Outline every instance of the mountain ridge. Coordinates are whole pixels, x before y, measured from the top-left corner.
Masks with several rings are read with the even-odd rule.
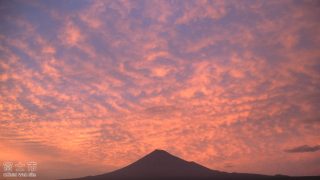
[[[267,175],[244,173],[230,173],[211,169],[201,165],[193,161],[187,161],[171,154],[166,151],[159,149],[157,149],[134,162],[124,167],[111,172],[98,175],[94,176],[90,176],[78,178],[70,179],[68,180],[136,180],[152,179],[157,180],[169,180],[173,179],[178,180],[238,180],[246,179],[251,180],[277,179],[275,180],[289,179],[287,180],[296,179],[306,179],[311,180],[316,179],[320,179],[319,176],[289,177],[291,176],[279,175],[271,176]]]

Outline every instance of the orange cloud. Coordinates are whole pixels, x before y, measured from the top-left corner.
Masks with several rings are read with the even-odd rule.
[[[68,21],[64,28],[62,30],[61,37],[62,41],[71,46],[75,46],[76,45],[81,41],[85,38],[84,37],[79,28],[70,21],[69,23]]]

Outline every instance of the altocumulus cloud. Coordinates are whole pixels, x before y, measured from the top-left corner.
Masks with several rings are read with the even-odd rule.
[[[45,179],[44,174],[52,179],[75,177],[102,173],[122,167],[157,148],[164,149],[185,159],[197,162],[213,169],[229,171],[232,164],[232,171],[271,174],[278,173],[292,175],[318,175],[320,154],[319,147],[302,147],[288,151],[316,150],[312,153],[301,153],[293,154],[282,152],[287,149],[296,147],[298,141],[308,145],[319,145],[320,89],[320,42],[319,3],[315,1],[197,1],[150,1],[98,1],[77,0],[73,1],[1,1],[0,6],[0,144],[0,161],[13,160],[35,160],[43,171],[38,179]]]

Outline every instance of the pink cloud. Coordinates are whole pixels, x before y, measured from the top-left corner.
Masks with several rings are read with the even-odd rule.
[[[209,167],[221,170],[273,174],[282,173],[292,175],[312,175],[316,173],[318,152],[293,156],[282,150],[300,146],[297,142],[303,142],[307,145],[319,144],[318,136],[319,55],[319,26],[316,20],[316,10],[308,5],[299,5],[292,2],[274,2],[241,4],[225,1],[198,1],[182,2],[181,6],[169,1],[143,2],[114,1],[110,3],[94,2],[73,7],[51,7],[45,3],[30,6],[36,9],[38,14],[50,23],[34,18],[30,13],[23,10],[16,15],[8,14],[3,26],[12,31],[1,32],[0,84],[0,130],[1,146],[5,149],[0,155],[0,159],[24,160],[32,157],[43,164],[43,172],[48,173],[48,178],[63,178],[69,176],[65,171],[72,170],[74,177],[78,172],[72,166],[76,160],[84,170],[82,174],[100,173],[126,165],[156,148],[166,149],[188,160],[196,161]],[[60,177],[56,177],[57,172],[64,172]],[[65,160],[56,162],[56,157]],[[60,168],[52,169],[57,164]],[[49,8],[50,12],[41,10]]]

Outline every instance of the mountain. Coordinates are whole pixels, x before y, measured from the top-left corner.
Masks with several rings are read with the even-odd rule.
[[[73,179],[74,180],[139,180],[149,179],[151,180],[245,180],[261,180],[268,179],[272,180],[299,179],[320,179],[320,177],[292,177],[281,175],[271,176],[255,174],[235,173],[229,173],[210,169],[196,163],[187,161],[172,155],[164,150],[154,150],[154,151],[135,162],[123,168],[116,170],[112,172],[95,176],[90,176],[79,178]]]

